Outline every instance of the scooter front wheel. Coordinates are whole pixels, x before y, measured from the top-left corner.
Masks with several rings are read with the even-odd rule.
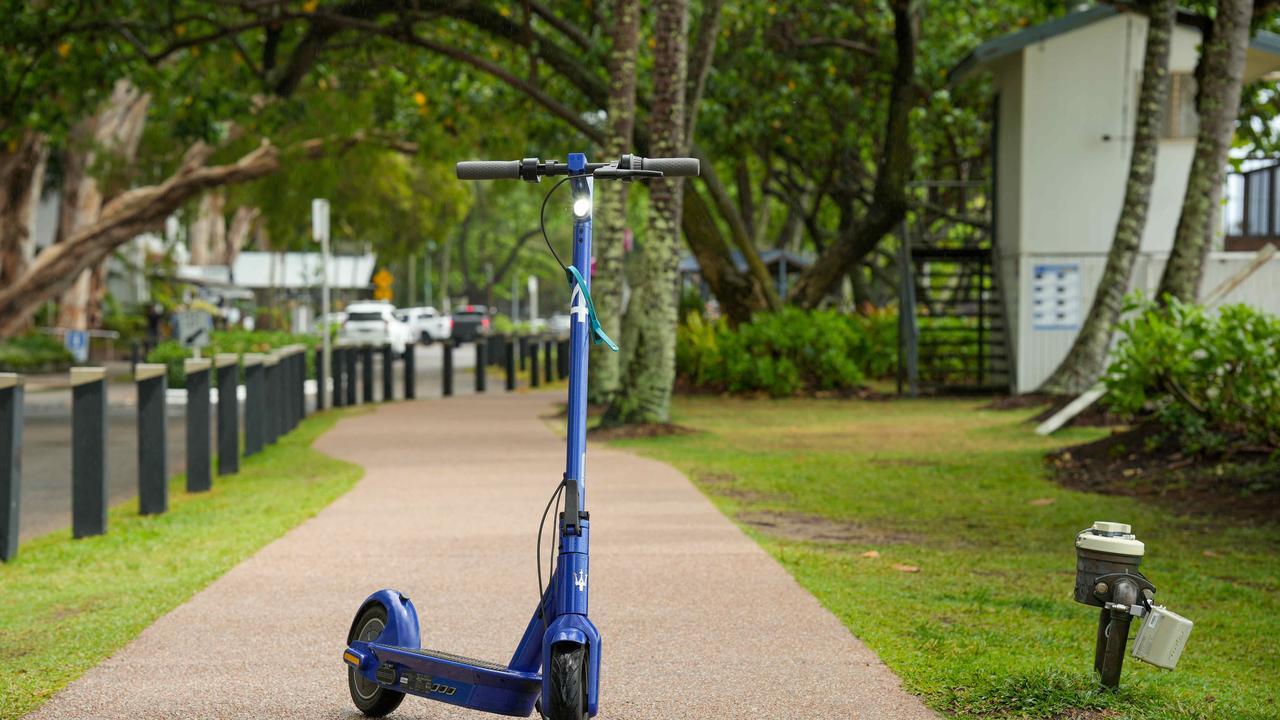
[[[549,672],[550,692],[551,696],[546,704],[546,720],[584,720],[588,717],[587,706],[586,648],[579,645],[558,644],[552,647]]]
[[[383,717],[397,708],[404,699],[404,693],[388,690],[367,679],[353,667],[348,666],[349,686],[351,697],[357,709],[369,717]],[[387,620],[387,611],[380,603],[373,603],[360,614],[348,639],[348,644],[356,640],[371,642],[376,640],[385,628]]]

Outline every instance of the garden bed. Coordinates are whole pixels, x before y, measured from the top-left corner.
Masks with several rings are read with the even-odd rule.
[[[1103,438],[1052,453],[1045,459],[1052,468],[1059,483],[1071,489],[1150,500],[1183,515],[1219,515],[1248,520],[1273,521],[1280,518],[1280,461],[1265,452],[1239,451],[1229,455],[1187,455],[1174,440],[1164,437],[1156,425],[1147,423],[1113,433]]]

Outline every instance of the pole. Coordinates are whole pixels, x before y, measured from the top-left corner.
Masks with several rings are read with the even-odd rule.
[[[320,241],[322,262],[321,301],[321,324],[323,368],[333,368],[332,359],[329,321],[330,305],[329,270],[330,265],[329,228],[329,203],[323,199],[315,199],[312,206],[313,220],[313,234]],[[323,396],[326,377],[323,373],[317,373],[317,397]],[[324,405],[318,400],[317,408]]]
[[[433,241],[428,243],[426,252],[424,258],[424,270],[423,289],[424,305],[431,306],[432,302],[433,289],[432,284],[432,258],[437,246]]]
[[[513,269],[511,276],[511,318],[514,323],[519,323],[520,319],[519,312],[518,275]]]
[[[218,474],[222,476],[239,472],[239,434],[240,436],[238,388],[239,356],[233,353],[220,353],[215,355],[214,363],[219,400],[217,413],[218,463]]]
[[[187,397],[186,444],[186,486],[188,492],[203,492],[211,489],[210,417],[210,384],[211,362],[207,359],[187,359],[184,363]]]
[[[0,561],[8,561],[16,557],[19,541],[19,520],[21,473],[21,454],[23,423],[22,411],[24,391],[22,376],[11,373],[0,373]]]
[[[147,364],[139,363],[134,371],[137,400],[137,458],[139,508],[141,514],[158,514],[166,511],[168,504],[168,478],[165,405],[167,386],[167,366],[163,364]]]
[[[77,539],[106,533],[107,527],[107,491],[105,479],[106,457],[106,402],[105,367],[73,367],[70,374],[73,391],[72,420],[72,501],[73,537]]]
[[[244,455],[248,457],[261,452],[265,444],[267,403],[265,397],[263,355],[255,353],[244,354],[246,396],[245,409],[245,432]]]

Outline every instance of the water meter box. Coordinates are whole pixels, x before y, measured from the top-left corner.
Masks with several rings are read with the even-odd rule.
[[[1174,669],[1179,659],[1193,625],[1191,621],[1161,606],[1154,606],[1146,616],[1136,636],[1132,651],[1134,657],[1150,664],[1167,669]]]
[[[1080,532],[1076,537],[1077,571],[1074,599],[1084,604],[1102,607],[1105,603],[1094,595],[1094,590],[1098,577],[1116,573],[1139,575],[1138,569],[1144,552],[1144,544],[1136,539],[1128,524],[1099,521],[1089,528]]]

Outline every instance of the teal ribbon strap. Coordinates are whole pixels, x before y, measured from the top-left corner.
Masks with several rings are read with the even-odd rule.
[[[576,266],[571,265],[565,268],[568,281],[571,288],[575,287],[581,290],[587,311],[591,332],[593,344],[605,344],[614,352],[619,352],[619,347],[602,329],[593,301],[584,279]]]

